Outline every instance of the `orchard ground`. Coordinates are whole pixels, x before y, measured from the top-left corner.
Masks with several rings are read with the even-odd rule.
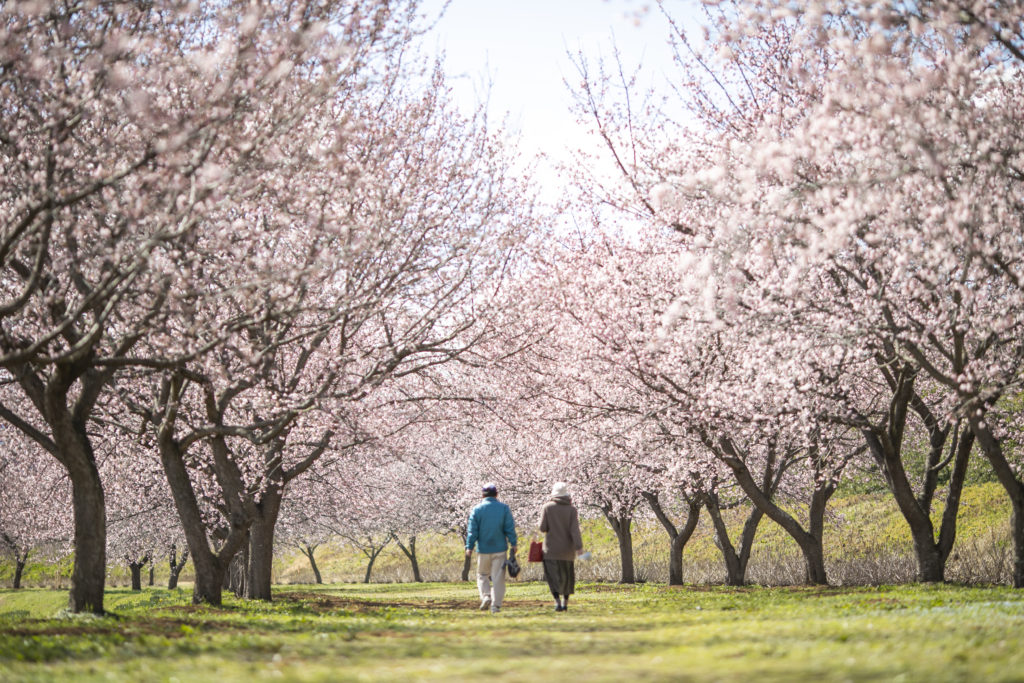
[[[129,681],[374,680],[480,680],[481,676],[510,680],[570,678],[580,680],[795,680],[1020,681],[1024,675],[1024,592],[1008,588],[925,585],[840,588],[781,588],[583,584],[567,613],[553,613],[541,582],[512,583],[501,614],[480,613],[472,583],[300,586],[279,587],[271,604],[230,600],[220,609],[190,606],[188,590],[146,589],[141,594],[115,588],[107,596],[110,617],[60,616],[66,592],[43,589],[0,590],[0,681]]]

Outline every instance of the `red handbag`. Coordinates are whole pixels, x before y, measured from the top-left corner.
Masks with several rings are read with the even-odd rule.
[[[543,543],[540,541],[532,541],[530,545],[528,557],[528,562],[541,562],[543,559]]]

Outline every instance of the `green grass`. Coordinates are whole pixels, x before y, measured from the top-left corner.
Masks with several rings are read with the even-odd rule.
[[[548,607],[545,587],[535,582],[511,585],[503,613],[493,615],[476,611],[475,587],[469,584],[421,584],[298,586],[278,588],[273,604],[229,600],[222,609],[188,606],[188,592],[110,590],[106,603],[116,617],[58,616],[67,594],[50,590],[0,591],[0,681],[248,681],[268,679],[306,681],[365,680],[477,680],[486,675],[511,680],[571,678],[582,680],[906,680],[910,681],[1017,680],[1024,678],[1024,592],[1002,587],[909,586],[866,588],[750,588],[581,585],[568,613],[556,614]]]

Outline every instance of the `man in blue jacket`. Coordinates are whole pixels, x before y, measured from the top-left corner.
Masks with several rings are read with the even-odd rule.
[[[505,591],[505,576],[504,565],[506,558],[505,552],[510,546],[511,554],[515,555],[517,539],[514,522],[509,506],[497,500],[497,486],[489,482],[482,487],[483,501],[474,507],[469,516],[468,532],[466,544],[466,556],[471,557],[474,547],[478,547],[478,587],[481,598],[480,609],[496,613],[500,611]]]

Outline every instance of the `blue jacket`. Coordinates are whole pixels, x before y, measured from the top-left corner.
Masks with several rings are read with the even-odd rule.
[[[504,552],[509,545],[516,546],[517,539],[513,517],[508,506],[492,497],[487,497],[470,512],[466,548],[471,550],[478,544],[478,553],[495,553]]]

